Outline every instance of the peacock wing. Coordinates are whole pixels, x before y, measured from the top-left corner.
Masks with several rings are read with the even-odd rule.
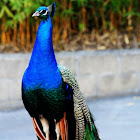
[[[82,93],[81,92],[77,82],[74,76],[69,69],[63,66],[59,65],[58,66],[58,67],[60,71],[64,81],[68,86],[66,87],[68,87],[66,91],[66,97],[71,98],[68,100],[68,104],[69,104],[71,109],[73,108],[74,118],[73,120],[75,121],[75,140],[100,140],[96,127],[94,123],[94,121],[89,109],[86,103]],[[69,93],[71,89],[72,93],[72,94]],[[67,96],[69,95],[72,95],[72,97]],[[68,121],[68,125],[69,127],[69,123]],[[69,103],[70,102],[70,105]]]
[[[82,94],[80,90],[77,82],[74,76],[69,69],[63,66],[59,65],[58,66],[58,67],[61,73],[63,80],[65,84],[66,105],[66,112],[64,112],[64,116],[58,123],[59,132],[61,137],[61,140],[100,140],[93,118]],[[34,118],[32,118],[34,127],[38,136],[41,140],[45,140],[45,137],[40,128],[34,120],[36,119]]]

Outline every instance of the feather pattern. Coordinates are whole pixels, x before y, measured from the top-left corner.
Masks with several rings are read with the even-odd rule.
[[[74,95],[73,93],[74,105],[74,110],[76,122],[76,140],[78,140],[78,139],[80,135],[80,140],[82,140],[84,138],[85,128],[84,116],[85,116],[87,121],[89,122],[91,130],[92,130],[90,115],[89,110],[82,95],[77,82],[74,76],[69,69],[63,66],[59,66],[61,65],[58,66],[61,72],[63,78],[65,82],[67,82],[73,89]]]
[[[32,120],[33,126],[37,135],[41,140],[45,140],[45,136],[44,135],[40,129],[40,128],[35,118],[32,118]]]
[[[58,122],[59,130],[61,137],[62,140],[68,140],[68,126],[66,118],[66,113],[64,113],[64,117],[59,121],[61,122]]]
[[[26,109],[29,113],[32,118],[33,125],[36,132],[39,140],[100,140],[91,114],[83,96],[80,90],[77,82],[74,76],[68,68],[58,65],[57,64],[54,53],[52,39],[52,31],[53,29],[51,19],[55,12],[55,3],[47,7],[44,6],[37,9],[33,16],[39,16],[42,20],[39,26],[35,43],[29,65],[26,70],[23,76],[22,85],[22,98]]]
[[[94,122],[92,118],[91,114],[87,105],[84,98],[82,93],[81,92],[77,82],[74,76],[69,69],[63,66],[59,65],[58,66],[58,67],[62,75],[64,81],[70,85],[72,87],[73,91],[74,95],[73,93],[74,107],[74,113],[76,121],[76,136],[75,140],[83,140],[85,135],[85,129],[86,125],[85,120],[87,121],[89,125],[90,131],[96,134],[97,136],[97,140],[99,140],[99,138],[96,127],[95,128]]]
[[[74,76],[69,69],[63,66],[59,65],[58,66],[58,67],[61,73],[63,80],[71,86],[73,90],[74,109],[74,115],[76,122],[76,133],[75,140],[100,140],[98,133],[96,128],[91,114],[86,103],[82,94],[80,90],[77,82]],[[68,138],[68,125],[69,125],[66,119],[66,113],[64,113],[64,117],[62,118],[58,124],[59,125],[59,129],[61,137],[62,140],[67,140]]]

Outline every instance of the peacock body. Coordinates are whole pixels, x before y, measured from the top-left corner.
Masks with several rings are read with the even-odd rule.
[[[24,105],[26,109],[29,113],[32,118],[34,127],[37,133],[38,139],[47,140],[51,139],[64,140],[100,140],[91,114],[86,104],[82,94],[79,89],[77,82],[74,77],[70,70],[64,67],[57,64],[54,53],[52,39],[52,32],[53,28],[52,24],[51,19],[55,12],[55,3],[47,7],[41,7],[37,9],[33,16],[39,16],[42,20],[39,26],[31,58],[28,66],[23,76],[22,85],[22,97]]]

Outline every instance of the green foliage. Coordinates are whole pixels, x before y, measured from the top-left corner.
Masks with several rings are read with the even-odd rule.
[[[79,23],[79,27],[78,25],[80,31],[83,32],[85,27],[86,26],[82,23]]]
[[[110,12],[119,16],[121,16],[122,20],[121,23],[117,23],[119,24],[126,23],[127,17],[131,15],[133,17],[131,18],[136,17],[136,18],[140,17],[139,6],[139,0],[133,0],[135,1],[129,0],[71,0],[67,1],[67,5],[72,2],[72,7],[70,8],[67,6],[63,6],[64,1],[58,0],[56,1],[57,9],[57,13],[56,15],[61,18],[66,18],[70,17],[74,16],[76,20],[77,18],[78,20],[78,24],[77,22],[80,32],[84,27],[89,25],[83,25],[81,24],[82,20],[82,7],[86,7],[87,20],[87,24],[91,24],[88,21],[94,20],[92,21],[95,22],[95,15],[98,19],[98,21],[104,20],[109,25],[111,21],[110,17]],[[43,5],[47,5],[51,4],[54,0],[36,0],[32,1],[26,0],[2,0],[4,1],[0,1],[0,18],[6,18],[8,23],[6,25],[11,27],[15,25],[13,24],[17,24],[22,21],[33,13],[39,6]],[[132,8],[130,11],[129,8],[132,4]],[[99,26],[101,26],[101,24],[99,21]],[[103,18],[103,14],[104,12],[104,16]],[[108,26],[103,27],[104,28]],[[95,12],[92,11],[94,10]]]
[[[71,1],[76,3],[77,7],[86,6],[88,5],[88,0],[71,0]]]
[[[63,15],[61,16],[68,17],[74,14],[73,8],[71,8],[63,10],[61,14]]]
[[[0,17],[1,19],[4,15],[4,14],[8,15],[6,16],[9,17],[13,18],[15,16],[13,14],[5,4],[1,9],[0,12]]]
[[[64,41],[68,41],[73,35],[82,32],[81,36],[85,33],[92,33],[93,32],[104,33],[108,30],[112,32],[118,30],[122,31],[122,29],[128,31],[130,35],[137,27],[140,20],[140,9],[139,11],[140,0],[66,0],[68,1],[60,0],[55,0],[56,8],[56,12],[54,17],[52,18],[54,29],[54,42],[56,43],[60,41],[60,40]],[[25,0],[0,0],[0,27],[1,31],[0,38],[0,44],[8,44],[12,43],[13,44],[20,49],[23,50],[29,51],[33,45],[35,40],[35,36],[40,20],[35,22],[36,18],[31,18],[31,15],[35,12],[38,7],[43,6],[47,6],[51,4],[54,0],[31,0],[33,1]],[[113,36],[110,41],[113,42]],[[16,48],[14,49],[17,51],[19,50]]]

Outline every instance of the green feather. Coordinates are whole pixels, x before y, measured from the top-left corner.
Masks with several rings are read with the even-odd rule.
[[[95,129],[94,124],[93,126],[93,130],[91,131],[89,126],[88,123],[86,124],[85,135],[84,140],[95,140],[95,137],[93,133],[94,133]]]

